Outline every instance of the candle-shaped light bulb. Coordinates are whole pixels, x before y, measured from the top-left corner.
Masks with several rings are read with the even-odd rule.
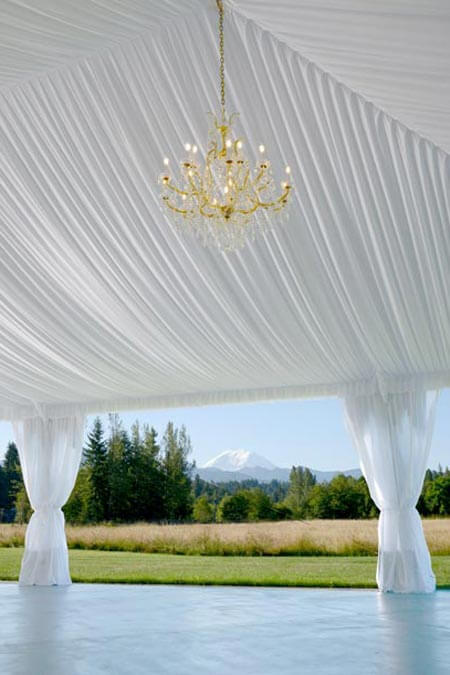
[[[223,191],[225,195],[226,194],[227,194],[229,190],[228,186],[225,186]]]
[[[241,140],[240,139],[237,143],[237,147],[238,149],[242,149],[243,144]]]
[[[169,165],[169,158],[165,157],[163,161],[164,165],[167,166]]]
[[[198,147],[195,145],[193,145],[192,147],[192,151],[195,155],[198,151]]]
[[[259,147],[259,151],[260,153],[264,153],[265,149],[265,146],[262,144],[260,144]]]
[[[184,145],[186,151],[189,152],[191,149],[191,145],[190,143],[186,143],[185,146]]]
[[[229,139],[227,139],[226,142],[226,147],[229,148],[231,147],[232,143],[233,142]]]
[[[286,174],[290,174],[291,173],[291,169],[290,166],[286,166],[285,170]]]

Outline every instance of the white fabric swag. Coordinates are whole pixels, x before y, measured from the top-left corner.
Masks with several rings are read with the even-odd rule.
[[[66,585],[71,583],[68,561],[68,553],[64,527],[64,515],[61,509],[72,491],[80,463],[83,439],[84,421],[83,417],[66,417],[68,418],[50,419],[35,418],[14,422],[14,432],[19,454],[26,490],[32,507],[34,511],[27,528],[25,540],[25,550],[19,580],[20,585]]]
[[[347,398],[345,402],[347,423],[359,455],[361,469],[367,481],[372,498],[380,510],[377,582],[381,591],[408,592],[432,592],[435,588],[435,578],[419,515],[415,507],[420,494],[428,460],[438,392],[415,392],[389,395],[384,399],[380,394]]]
[[[340,0],[226,1],[226,44],[229,111],[240,111],[235,130],[253,150],[263,141],[275,168],[290,164],[294,183],[290,221],[233,254],[203,248],[195,238],[181,234],[161,212],[157,180],[165,155],[177,165],[185,142],[195,142],[204,155],[207,129],[206,110],[217,110],[217,9],[213,0],[113,0],[7,1],[0,27],[0,418],[17,421],[16,432],[27,489],[35,512],[28,530],[21,583],[68,583],[69,577],[61,508],[74,482],[81,451],[81,416],[86,413],[337,395],[347,399],[347,412],[373,498],[381,508],[379,580],[382,589],[430,590],[434,583],[415,505],[425,468],[434,409],[424,391],[450,386],[450,180],[449,4],[443,0]]]
[[[19,1],[13,16],[0,32],[6,45],[14,36],[9,63],[31,50],[26,63],[37,61],[33,48],[54,49],[49,72],[31,76],[27,69],[0,96],[0,287],[0,419],[34,417],[37,405],[46,418],[105,411],[318,396],[343,396],[450,386],[449,154],[425,140],[290,47],[297,3],[283,2],[292,12],[268,6],[265,17],[287,16],[288,44],[242,14],[244,6],[263,9],[263,2],[239,2],[225,13],[230,112],[239,111],[235,132],[255,151],[263,140],[275,172],[290,164],[295,185],[289,221],[234,254],[203,248],[195,238],[181,234],[162,213],[157,180],[165,155],[177,165],[186,141],[195,142],[204,155],[209,111],[217,108],[217,10],[214,2],[109,2],[119,22],[145,4],[149,28],[133,40],[122,37],[108,50],[92,44],[83,59],[73,43],[75,23],[83,18],[86,40],[108,25],[105,3],[79,1],[75,12],[62,17],[60,4],[54,22],[44,13],[27,11]],[[53,26],[55,40],[36,44],[47,24]],[[64,35],[68,56],[76,49],[76,60],[58,60]],[[164,29],[152,30],[152,21],[162,14]],[[8,62],[0,60],[0,74]]]

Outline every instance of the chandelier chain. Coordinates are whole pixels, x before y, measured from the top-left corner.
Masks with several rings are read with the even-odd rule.
[[[286,166],[285,171],[287,175],[281,183],[281,190],[275,185],[270,160],[266,157],[264,144],[258,145],[259,156],[254,167],[244,148],[245,141],[234,135],[231,127],[236,114],[226,115],[224,33],[224,0],[216,0],[218,12],[219,62],[219,90],[221,113],[212,116],[206,152],[202,159],[198,145],[188,141],[183,145],[187,154],[179,163],[179,173],[169,169],[170,157],[164,157],[164,171],[159,177],[163,205],[171,214],[174,221],[179,228],[195,233],[205,246],[215,246],[224,251],[231,251],[242,247],[248,239],[252,241],[258,231],[263,232],[272,226],[272,221],[286,214],[292,186],[290,180],[291,168]]]
[[[221,99],[222,117],[224,120],[225,114],[225,75],[224,68],[225,70],[224,47],[224,12],[222,0],[217,0],[217,3],[219,11],[219,43],[220,65],[219,71],[220,75],[220,89]]]

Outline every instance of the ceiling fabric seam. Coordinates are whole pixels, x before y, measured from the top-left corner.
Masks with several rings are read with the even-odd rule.
[[[16,90],[40,81],[54,74],[60,75],[66,71],[71,71],[79,65],[88,63],[91,59],[101,59],[104,54],[114,54],[116,50],[124,49],[145,38],[152,34],[155,40],[168,30],[169,26],[185,21],[186,17],[199,12],[191,10],[179,14],[176,19],[168,20],[164,20],[155,28],[148,28],[127,38],[117,38],[114,40],[107,41],[100,47],[75,58],[68,60],[64,63],[46,70],[41,70],[37,73],[31,74],[19,80],[10,86],[0,86],[0,97],[6,99],[8,95]],[[197,9],[203,12],[206,10],[199,5]]]
[[[429,137],[421,133],[401,120],[359,91],[355,89],[317,61],[307,56],[281,37],[275,32],[266,27],[253,17],[242,10],[234,0],[225,0],[226,5],[234,14],[242,20],[250,22],[262,33],[266,33],[272,37],[277,43],[288,49],[306,64],[316,68],[319,72],[332,80],[339,86],[346,90],[350,94],[358,98],[365,105],[372,106],[378,113],[383,115],[390,121],[396,124],[406,131],[414,135],[421,141],[428,143],[441,153],[446,157],[450,157],[450,153]]]
[[[53,73],[10,90],[0,109],[0,134],[5,152],[0,164],[1,247],[5,264],[0,272],[3,315],[0,416],[36,415],[36,404],[46,417],[113,410],[161,408],[356,394],[388,393],[450,385],[450,288],[446,262],[450,256],[448,224],[448,155],[290,47],[254,21],[228,11],[230,102],[246,111],[239,124],[249,147],[274,148],[273,162],[292,165],[297,184],[291,223],[265,235],[234,256],[203,249],[198,242],[177,231],[160,213],[157,191],[158,157],[177,161],[184,141],[204,143],[204,107],[216,104],[215,0],[196,10],[198,0],[184,0],[186,11],[175,20],[133,23],[136,31],[145,25],[151,29],[128,40],[124,26],[113,49],[75,61],[84,50],[57,50],[54,60],[29,59],[27,73],[47,62]],[[288,34],[302,52],[301,25]]]

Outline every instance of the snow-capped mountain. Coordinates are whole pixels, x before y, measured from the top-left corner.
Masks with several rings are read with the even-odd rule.
[[[239,449],[226,451],[211,459],[200,468],[213,468],[225,471],[243,471],[249,468],[253,468],[258,467],[270,470],[277,468],[271,462],[262,456],[254,452]]]
[[[239,449],[226,451],[213,458],[200,467],[196,469],[196,473],[204,480],[216,482],[241,481],[255,479],[261,482],[270,482],[271,480],[288,481],[291,468],[278,467],[264,457],[254,452]],[[358,469],[353,469],[342,471],[322,471],[310,469],[318,482],[329,482],[335,475],[342,474],[359,478],[362,472]]]

